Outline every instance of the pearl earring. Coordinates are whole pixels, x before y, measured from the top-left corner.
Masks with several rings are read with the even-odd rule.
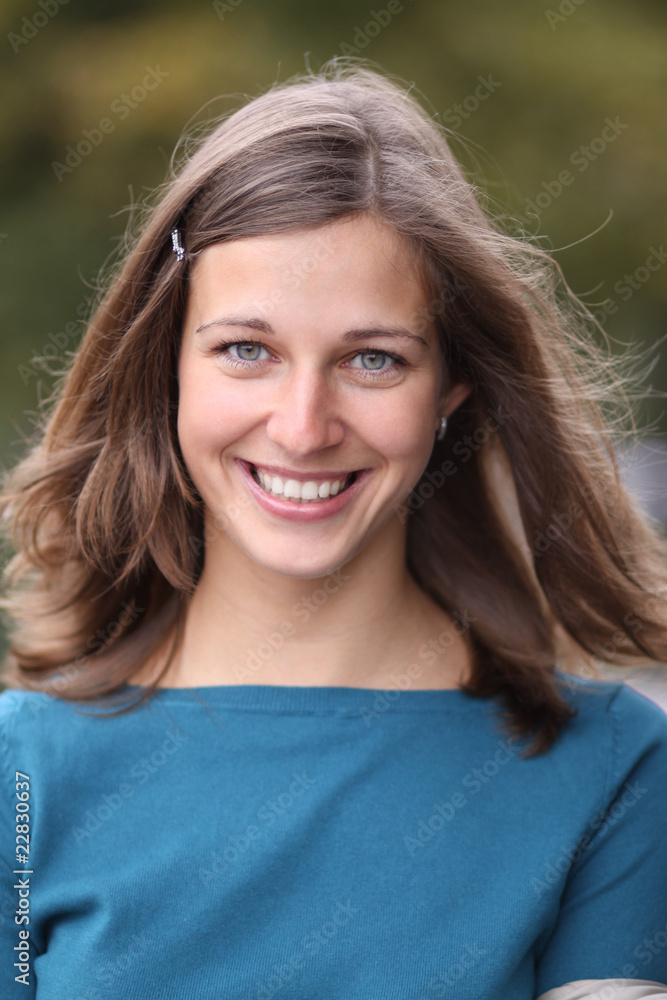
[[[447,424],[447,418],[441,415],[440,419],[439,428],[437,432],[437,440],[442,440],[444,437]]]

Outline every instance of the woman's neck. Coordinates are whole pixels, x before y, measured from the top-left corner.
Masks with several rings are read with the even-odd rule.
[[[186,611],[183,641],[173,664],[160,682],[160,687],[193,687],[230,684],[266,684],[381,688],[396,687],[397,676],[414,689],[451,688],[468,678],[472,662],[472,651],[466,618],[453,619],[420,589],[408,572],[403,554],[388,546],[370,546],[344,566],[314,580],[278,575],[251,561],[234,546],[227,549],[224,561],[209,559]],[[154,672],[137,681],[145,683]]]

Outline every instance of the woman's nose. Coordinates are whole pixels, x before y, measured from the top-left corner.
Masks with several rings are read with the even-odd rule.
[[[343,436],[343,425],[338,415],[338,403],[336,391],[323,373],[309,368],[294,372],[277,387],[277,391],[266,426],[268,436],[285,451],[295,455],[305,455],[339,443]]]

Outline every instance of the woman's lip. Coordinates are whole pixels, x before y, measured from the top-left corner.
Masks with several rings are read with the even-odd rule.
[[[268,512],[288,520],[307,522],[323,519],[339,512],[349,504],[361,489],[371,471],[367,469],[360,470],[352,484],[345,490],[328,499],[309,503],[298,503],[292,500],[285,500],[268,494],[253,478],[250,463],[238,458],[235,460],[249,489],[263,508]]]

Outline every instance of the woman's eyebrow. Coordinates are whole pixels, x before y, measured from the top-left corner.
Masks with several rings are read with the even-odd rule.
[[[366,328],[354,328],[343,334],[341,339],[345,342],[354,342],[366,339],[370,337],[395,337],[409,339],[418,343],[429,349],[429,344],[424,338],[402,327],[392,327],[375,326]],[[196,333],[199,333],[213,326],[219,325],[252,328],[268,335],[275,335],[275,331],[268,322],[259,318],[232,316],[223,316],[197,327]]]

